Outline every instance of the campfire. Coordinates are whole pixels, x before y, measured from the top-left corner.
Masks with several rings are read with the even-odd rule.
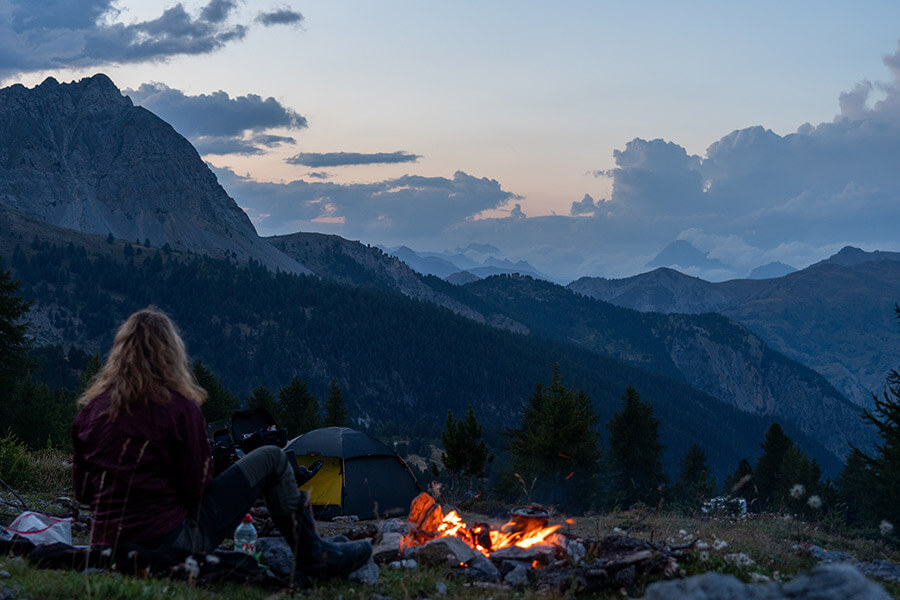
[[[477,522],[470,526],[463,521],[454,509],[445,516],[441,507],[428,493],[421,493],[411,504],[409,520],[411,525],[409,533],[403,540],[403,547],[422,546],[435,539],[443,537],[456,537],[474,549],[489,557],[493,552],[513,546],[526,549],[538,544],[552,542],[551,538],[560,527],[559,525],[548,526],[549,513],[539,506],[527,506],[514,509],[511,514],[511,520],[498,529],[493,529],[489,523]]]
[[[442,507],[428,494],[422,493],[412,501],[408,522],[404,522],[403,533],[394,533],[398,538],[393,551],[385,540],[374,549],[375,562],[388,562],[398,556],[428,565],[449,564],[457,573],[485,582],[501,582],[515,586],[529,585],[549,589],[584,591],[626,587],[649,575],[668,579],[677,573],[678,559],[689,546],[673,547],[619,535],[611,535],[599,540],[586,539],[559,531],[560,525],[548,525],[549,513],[541,506],[524,506],[511,510],[509,521],[498,527],[482,522],[467,524],[454,509],[444,515]]]

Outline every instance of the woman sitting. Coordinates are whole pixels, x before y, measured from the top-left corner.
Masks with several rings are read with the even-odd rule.
[[[211,552],[230,535],[257,499],[263,495],[273,521],[294,551],[296,568],[309,575],[345,575],[367,563],[372,551],[368,541],[332,543],[319,538],[307,496],[299,492],[290,463],[281,448],[266,445],[249,453],[214,479],[211,475],[211,453],[205,421],[200,408],[208,393],[197,384],[188,364],[184,345],[171,320],[159,311],[146,308],[130,316],[117,332],[107,362],[78,401],[80,409],[73,426],[73,482],[77,500],[91,507],[91,544],[110,548],[132,543],[148,549],[171,549],[191,553]]]

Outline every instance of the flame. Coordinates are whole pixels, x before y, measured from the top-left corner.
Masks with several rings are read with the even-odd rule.
[[[402,547],[417,545],[423,545],[429,541],[441,537],[457,537],[474,549],[488,557],[492,551],[511,546],[526,548],[542,543],[559,529],[559,525],[545,526],[538,520],[523,523],[511,521],[496,530],[483,523],[477,523],[471,527],[465,523],[455,509],[444,516],[440,507],[430,495],[423,493],[412,502],[409,519],[412,525],[410,532],[403,540]]]

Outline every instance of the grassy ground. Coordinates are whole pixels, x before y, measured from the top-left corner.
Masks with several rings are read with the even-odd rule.
[[[895,535],[885,538],[875,530],[854,530],[841,525],[840,521],[826,516],[819,522],[803,522],[778,514],[755,515],[742,519],[708,518],[636,510],[589,516],[554,515],[552,522],[563,524],[562,531],[585,538],[598,539],[621,532],[633,537],[676,545],[694,542],[694,547],[679,563],[681,577],[713,570],[734,575],[743,581],[786,580],[816,564],[808,549],[814,544],[830,550],[848,552],[861,561],[883,559],[900,564],[900,548]],[[19,557],[0,557],[0,598],[61,599],[186,599],[254,600],[290,598],[291,592],[231,584],[200,587],[187,582],[124,576],[106,573],[85,573],[36,569]],[[341,581],[323,583],[301,593],[304,598],[317,599],[416,600],[420,598],[472,599],[561,598],[564,594],[530,589],[520,590],[475,584],[452,573],[449,568],[434,567],[414,570],[381,568],[378,585],[369,586]],[[47,451],[31,455],[32,472],[21,483],[22,492],[0,491],[4,515],[16,514],[20,498],[33,509],[49,511],[54,498],[71,494],[67,457],[57,452]],[[341,533],[347,526],[322,523],[323,536]],[[466,522],[491,521],[486,516],[463,512]],[[880,583],[895,597],[900,599],[900,585]],[[623,598],[621,589],[588,597]],[[639,597],[649,580],[624,593]],[[2,472],[3,459],[0,455],[0,478],[7,481]]]

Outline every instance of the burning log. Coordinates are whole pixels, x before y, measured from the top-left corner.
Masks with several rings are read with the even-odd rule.
[[[454,570],[479,581],[502,582],[517,586],[533,581],[538,587],[580,592],[631,586],[639,577],[652,574],[668,579],[676,574],[682,549],[624,536],[610,536],[600,540],[587,540],[557,533],[558,526],[548,526],[549,514],[540,506],[520,507],[511,511],[511,520],[496,530],[486,523],[477,523],[469,527],[454,510],[445,515],[440,505],[430,496],[423,493],[413,501],[409,518],[409,532],[403,539],[402,546],[415,554],[423,564],[450,564]],[[596,557],[588,563],[583,562],[585,555]]]

